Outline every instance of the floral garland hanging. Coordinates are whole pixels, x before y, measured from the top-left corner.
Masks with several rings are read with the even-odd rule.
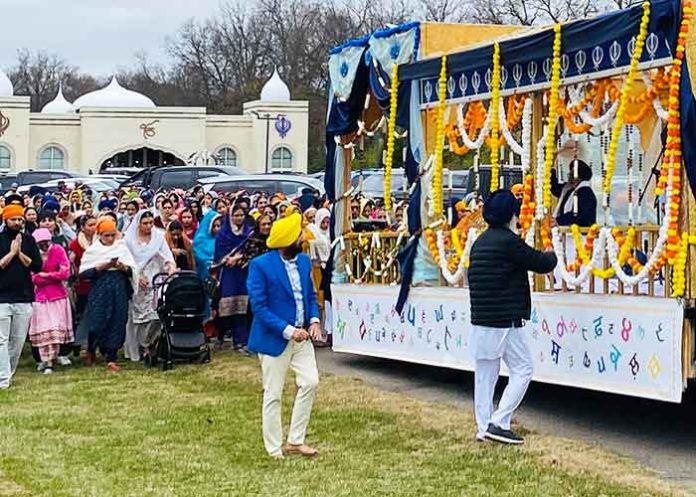
[[[443,55],[441,59],[441,67],[438,84],[438,95],[439,99],[438,106],[438,114],[435,149],[435,165],[432,183],[433,195],[433,211],[436,218],[442,217],[443,211],[443,161],[445,130],[445,115],[447,84],[447,56]]]
[[[655,190],[655,196],[663,195],[668,176],[670,161],[674,158],[674,163],[681,165],[681,135],[679,99],[681,84],[681,72],[693,12],[691,2],[685,2],[683,8],[683,15],[677,41],[676,52],[670,73],[669,97],[668,102],[668,133],[665,151],[663,158],[658,184]]]
[[[616,158],[621,131],[624,125],[626,109],[633,86],[635,77],[638,71],[638,67],[648,33],[648,27],[650,19],[650,2],[649,0],[642,3],[643,10],[638,37],[637,37],[634,51],[632,55],[628,74],[625,82],[623,86],[614,124],[607,158],[606,169],[606,173],[603,187],[605,195],[606,200],[610,192],[616,163]]]
[[[498,42],[494,43],[493,58],[492,89],[490,114],[491,112],[491,137],[490,144],[491,152],[490,154],[491,166],[490,192],[496,191],[499,187],[499,141],[500,123],[499,119],[500,107],[500,80],[501,76],[500,55],[500,47]]]
[[[520,210],[519,223],[520,221],[522,237],[526,239],[526,234],[529,229],[532,228],[536,206],[535,202],[533,202],[533,186],[534,180],[533,175],[529,174],[524,177],[522,204]]]
[[[395,143],[396,120],[398,99],[398,64],[393,64],[391,75],[390,98],[390,111],[388,124],[387,141],[387,149],[385,161],[384,186],[384,207],[387,212],[391,211],[391,197],[392,171]]]
[[[548,129],[548,133],[546,137],[544,166],[543,175],[543,207],[548,212],[551,207],[551,172],[554,161],[556,138],[555,128],[556,130],[559,97],[561,78],[561,25],[557,23],[554,27],[553,55],[551,77],[551,90],[549,100],[549,113],[547,123]]]
[[[686,277],[685,273],[689,241],[689,237],[688,233],[684,232],[681,239],[678,253],[673,273],[673,289],[672,298],[681,297],[684,295],[686,284]]]

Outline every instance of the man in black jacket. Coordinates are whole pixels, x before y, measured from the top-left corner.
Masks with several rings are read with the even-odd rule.
[[[512,414],[522,401],[532,377],[533,369],[532,358],[523,334],[524,321],[530,318],[531,302],[528,272],[549,273],[556,267],[557,259],[553,252],[540,252],[528,246],[516,232],[520,205],[509,190],[498,190],[490,195],[483,207],[483,216],[489,227],[476,241],[472,247],[468,275],[471,306],[471,320],[473,327],[471,341],[475,362],[475,385],[474,398],[478,440],[490,439],[505,443],[522,444],[524,439],[510,430]],[[509,369],[509,382],[500,400],[497,411],[493,412],[494,389],[498,379],[501,358]]]
[[[9,204],[2,211],[2,216],[5,226],[0,235],[0,391],[9,388],[11,379],[16,369],[26,337],[32,312],[32,304],[35,298],[31,272],[41,272],[42,258],[33,237],[21,234],[24,223],[23,208],[15,204]]]

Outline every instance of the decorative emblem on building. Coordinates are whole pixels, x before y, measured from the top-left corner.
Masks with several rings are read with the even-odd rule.
[[[7,117],[3,115],[2,111],[0,111],[0,137],[2,137],[5,133],[9,127],[10,123],[10,119]]]
[[[144,139],[148,139],[154,137],[156,133],[155,125],[160,121],[156,119],[149,123],[144,123],[140,124],[139,129],[142,130],[142,134]]]
[[[285,138],[291,129],[292,125],[291,122],[285,115],[279,114],[275,121],[275,128],[281,138]]]

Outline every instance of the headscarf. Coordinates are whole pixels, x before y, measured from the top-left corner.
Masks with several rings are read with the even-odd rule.
[[[270,234],[267,240],[267,244],[268,248],[273,249],[286,248],[294,244],[300,236],[302,229],[302,216],[298,213],[294,213],[289,216],[280,219],[273,224]]]
[[[330,236],[329,232],[330,228],[323,230],[321,229],[321,225],[324,219],[329,218],[331,214],[329,210],[324,208],[318,210],[316,214],[314,223],[309,225],[309,229],[311,230],[315,237],[315,239],[325,239],[330,242]]]
[[[37,224],[34,222],[28,221],[26,218],[27,213],[29,210],[33,210],[37,215],[37,221],[38,219],[38,213],[37,209],[30,205],[24,209],[25,227],[25,232],[29,234],[30,234],[34,233],[32,232],[37,229]]]
[[[196,270],[200,277],[206,279],[215,254],[215,237],[211,232],[214,222],[222,216],[213,210],[210,210],[204,217],[197,231],[193,241],[193,250],[196,263]]]
[[[138,279],[138,268],[124,240],[115,239],[113,244],[109,246],[104,245],[99,238],[96,238],[92,244],[86,249],[82,257],[78,273],[82,273],[90,269],[94,269],[100,264],[110,262],[113,258],[117,258],[119,262],[129,267],[132,272],[132,278],[131,283],[136,286]],[[115,232],[115,224],[112,220],[113,225],[112,227]]]
[[[313,236],[313,240],[309,240],[310,251],[312,254],[312,258],[318,258],[322,264],[325,264],[330,255],[331,244],[329,231],[330,227],[325,230],[321,229],[322,221],[330,217],[330,210],[323,208],[317,211],[314,223],[309,225],[308,227]]]
[[[96,227],[96,233],[100,234],[111,231],[117,231],[116,222],[109,216],[102,216],[98,221]]]
[[[185,249],[189,268],[195,268],[195,261],[193,253],[192,243],[191,239],[187,236],[182,224],[178,221],[175,220],[170,223],[165,232],[165,239],[170,249]],[[181,246],[176,243],[172,236],[172,231],[175,229],[182,229],[182,234],[180,239],[181,243]]]
[[[177,213],[177,220],[181,223],[184,233],[189,239],[193,239],[196,233],[199,224],[198,220],[189,207],[185,207],[180,209]],[[189,212],[192,217],[192,223],[191,227],[187,229],[183,224],[182,217],[184,212]]]
[[[194,203],[197,207],[197,211],[194,215],[194,218],[198,225],[201,221],[203,217],[201,202],[196,199],[194,199],[189,202],[188,201],[188,206],[191,210],[192,214],[193,213],[193,209]]]
[[[228,214],[224,219],[220,231],[217,236],[215,244],[214,260],[219,261],[232,252],[242,248],[252,234],[253,230],[247,223],[243,223],[240,228],[236,228],[232,222],[232,218],[234,211],[242,209],[233,207],[229,209]]]
[[[150,240],[146,245],[141,244],[138,237],[139,227],[141,220],[145,214],[151,215],[148,211],[144,210],[138,212],[125,233],[125,241],[139,269],[142,270],[147,264],[151,260],[158,254],[164,261],[174,263],[174,257],[166,241],[162,232],[158,229],[152,229]]]
[[[314,222],[310,220],[310,216],[313,215],[316,217],[317,209],[313,207],[308,207],[303,213],[303,220],[304,224],[309,225],[310,225]]]

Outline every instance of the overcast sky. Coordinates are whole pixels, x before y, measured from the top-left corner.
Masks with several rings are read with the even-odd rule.
[[[163,47],[166,36],[172,34],[184,23],[192,17],[203,19],[210,17],[218,11],[220,0],[0,0],[0,67],[5,68],[15,62],[17,48],[41,49],[59,54],[72,65],[79,66],[81,70],[99,75],[110,75],[117,67],[126,67],[132,63],[136,52],[145,50],[153,60],[162,61],[165,57]]]

